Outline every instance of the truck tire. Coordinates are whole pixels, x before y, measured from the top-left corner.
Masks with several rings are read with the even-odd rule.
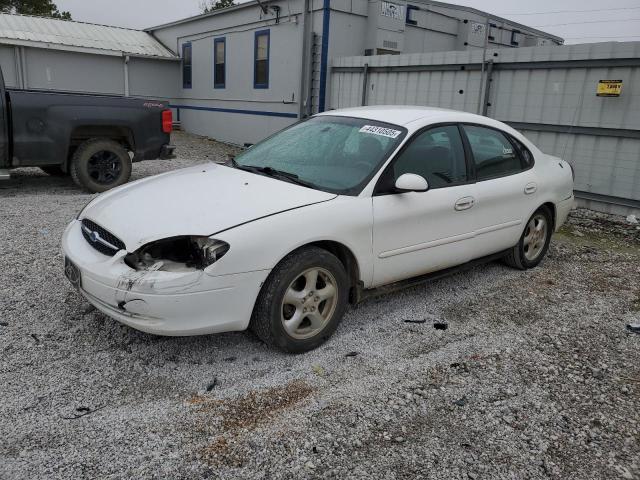
[[[128,182],[131,175],[132,165],[131,159],[126,149],[119,143],[110,139],[94,138],[86,141],[77,148],[72,157],[70,167],[70,174],[73,180],[78,186],[95,193],[103,192]]]
[[[57,165],[52,165],[50,166],[43,166],[39,167],[42,171],[51,176],[62,177],[60,176],[65,176],[68,174],[67,173],[63,171],[61,166]]]

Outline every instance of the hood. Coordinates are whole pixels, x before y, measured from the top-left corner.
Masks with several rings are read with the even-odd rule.
[[[333,199],[337,195],[308,188],[284,181],[216,164],[211,163],[174,171],[131,183],[102,194],[87,206],[80,217],[90,219],[122,240],[130,253],[152,241],[182,235],[208,236],[235,226],[284,211]]]

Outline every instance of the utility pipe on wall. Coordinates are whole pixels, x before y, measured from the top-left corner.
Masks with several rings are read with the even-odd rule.
[[[130,57],[131,56],[127,55],[124,58],[124,96],[128,98],[130,94],[129,89],[129,65]]]
[[[25,47],[19,47],[20,57],[20,61],[22,81],[22,89],[28,89],[29,85],[27,71],[27,67]]]
[[[15,74],[15,86],[18,88],[24,88],[23,84],[22,75],[22,71],[20,55],[20,47],[14,45]]]
[[[310,89],[305,88],[310,77],[308,57],[310,56],[310,48],[311,16],[309,12],[310,8],[310,0],[305,0],[304,3],[302,19],[302,37],[303,35],[302,44],[301,67],[299,95],[298,94],[299,103],[299,119],[304,119],[307,115],[308,109],[308,105],[310,101],[309,93]]]

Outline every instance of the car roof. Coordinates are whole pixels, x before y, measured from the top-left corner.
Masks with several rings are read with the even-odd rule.
[[[487,124],[492,124],[491,120],[486,117],[465,112],[435,107],[415,106],[381,105],[379,106],[372,106],[349,108],[327,111],[318,115],[323,116],[339,116],[354,117],[373,120],[403,126],[407,126],[412,123],[418,121],[422,123],[457,122],[469,122]]]

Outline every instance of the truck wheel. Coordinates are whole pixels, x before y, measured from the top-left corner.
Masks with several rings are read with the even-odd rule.
[[[67,173],[62,170],[61,166],[57,165],[53,165],[49,166],[43,166],[39,167],[42,171],[51,176],[56,176],[58,177],[67,175]]]
[[[130,156],[123,146],[113,140],[96,138],[88,140],[77,148],[71,159],[70,172],[73,181],[81,187],[95,193],[103,192],[125,183],[129,180],[132,169],[132,164]]]

